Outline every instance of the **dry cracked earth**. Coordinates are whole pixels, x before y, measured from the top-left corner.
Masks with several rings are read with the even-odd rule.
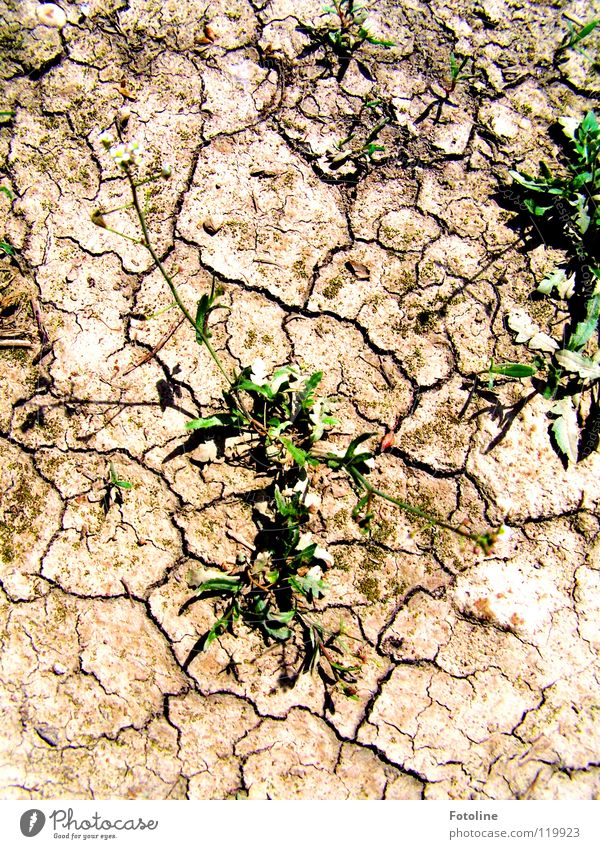
[[[212,0],[211,4],[152,0],[60,1],[67,19],[62,29],[41,24],[35,0],[1,0],[3,104],[0,153],[4,184],[15,196],[0,195],[1,235],[17,252],[1,260],[2,331],[27,343],[0,349],[1,793],[4,798],[307,799],[590,799],[600,795],[600,555],[597,452],[567,468],[549,440],[548,403],[525,381],[497,380],[494,400],[473,391],[473,376],[495,361],[523,359],[504,323],[508,311],[525,305],[546,329],[557,319],[550,301],[530,299],[537,284],[566,255],[539,240],[515,210],[507,169],[555,160],[560,149],[547,131],[560,115],[581,115],[596,102],[600,77],[575,50],[556,58],[568,13],[584,21],[600,11],[597,4],[515,0],[378,2],[371,16],[374,28],[396,46],[364,45],[346,67],[298,26],[319,16],[319,0]],[[189,578],[234,565],[243,539],[252,541],[256,473],[186,436],[185,421],[216,409],[223,386],[209,358],[182,326],[154,353],[176,322],[169,295],[145,248],[92,224],[91,213],[127,203],[126,185],[97,138],[125,106],[131,111],[126,135],[144,141],[146,172],[167,159],[173,166],[172,179],[148,184],[148,226],[188,305],[219,281],[227,307],[212,319],[213,344],[233,369],[262,356],[269,368],[289,362],[324,371],[323,391],[335,398],[339,445],[360,432],[395,433],[395,446],[378,457],[373,482],[471,529],[508,526],[490,556],[389,506],[378,506],[372,536],[364,537],[350,516],[356,499],[344,478],[329,470],[312,481],[323,500],[310,529],[336,560],[326,575],[329,592],[316,605],[325,624],[343,623],[361,667],[354,700],[310,673],[289,684],[302,659],[295,641],[270,646],[242,624],[199,655],[192,650],[223,606],[217,598],[190,604]],[[474,58],[473,74],[439,105],[450,52]],[[133,487],[106,505],[107,468],[110,464]],[[335,169],[326,151],[353,133],[345,148],[358,152]],[[111,215],[110,226],[137,236],[130,210]],[[376,129],[373,157],[357,155]]]

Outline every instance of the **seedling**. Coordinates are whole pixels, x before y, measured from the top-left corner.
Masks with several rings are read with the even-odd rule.
[[[443,84],[444,90],[449,97],[455,90],[459,81],[464,80],[472,79],[474,75],[471,73],[463,72],[466,67],[473,60],[469,57],[464,57],[459,61],[453,52],[451,52],[449,61],[450,65],[450,74],[449,81]]]
[[[587,24],[583,24],[576,19],[573,22],[567,18],[566,23],[568,31],[557,51],[557,57],[560,57],[567,49],[573,49],[578,53],[590,61],[595,62],[596,60],[587,53],[581,45],[581,42],[587,39],[591,34],[600,24],[600,20],[596,19],[591,20]]]
[[[466,72],[465,69],[470,61],[472,70],[475,65],[471,57],[465,57],[459,58],[451,51],[449,59],[449,72],[447,78],[441,82],[442,92],[437,92],[430,86],[430,91],[435,99],[430,103],[419,117],[415,123],[419,123],[423,121],[427,118],[434,107],[436,107],[436,113],[434,119],[434,123],[438,123],[441,118],[444,106],[449,106],[457,109],[457,104],[453,103],[450,98],[456,89],[459,82],[468,80],[474,78],[475,74]]]
[[[183,303],[172,277],[154,248],[138,189],[145,181],[134,176],[141,159],[135,142],[125,144],[117,124],[118,140],[105,133],[101,140],[119,166],[129,188],[134,211],[141,230],[140,242],[150,253],[179,310],[192,329],[197,343],[206,348],[224,382],[221,407],[210,415],[189,420],[187,430],[205,432],[207,439],[218,433],[233,439],[241,462],[255,465],[261,474],[261,489],[266,491],[265,501],[255,505],[254,518],[257,530],[255,541],[238,554],[235,570],[201,582],[196,591],[196,598],[216,597],[224,600],[222,611],[210,629],[199,639],[187,662],[241,621],[260,630],[266,642],[283,642],[295,636],[306,648],[305,669],[319,669],[321,675],[351,697],[357,664],[341,662],[339,634],[327,636],[317,620],[314,605],[327,591],[325,571],[335,563],[331,553],[319,545],[308,528],[313,510],[317,510],[321,499],[310,487],[316,468],[345,474],[358,497],[353,516],[366,532],[373,516],[373,501],[381,498],[424,520],[428,526],[446,529],[475,544],[484,554],[490,551],[500,531],[473,533],[375,488],[368,478],[376,460],[366,444],[374,434],[360,434],[343,449],[322,440],[339,423],[332,412],[333,403],[317,394],[323,377],[321,370],[307,374],[295,364],[286,364],[269,371],[261,358],[238,370],[230,371],[212,346],[210,324],[212,313],[223,306],[218,302],[223,290],[213,282],[210,292],[203,294],[193,310]],[[112,466],[108,489],[118,495],[132,485],[119,479]],[[105,212],[95,211],[93,221],[106,230]]]
[[[371,25],[368,19],[370,5],[359,0],[334,0],[333,4],[324,6],[321,18],[326,18],[323,24],[300,23],[300,30],[310,36],[314,46],[305,52],[310,52],[321,45],[331,51],[338,58],[340,65],[339,79],[343,77],[352,58],[356,59],[359,69],[369,80],[373,78],[367,66],[354,56],[364,43],[387,48],[395,46],[395,42],[378,37],[371,29]]]
[[[105,493],[102,501],[105,513],[107,514],[112,504],[116,503],[120,506],[123,502],[123,492],[132,489],[133,485],[129,482],[120,478],[115,469],[112,460],[109,464],[109,470],[108,479],[105,486]]]
[[[559,449],[572,463],[586,456],[596,447],[593,436],[582,441],[588,430],[594,431],[598,405],[598,388],[600,352],[597,345],[597,332],[600,315],[600,129],[595,112],[589,111],[582,120],[562,117],[559,122],[567,139],[568,149],[567,173],[556,177],[544,162],[540,162],[538,177],[514,169],[509,173],[524,192],[524,206],[530,213],[554,226],[570,247],[571,257],[567,269],[558,269],[543,280],[537,289],[540,293],[566,302],[571,317],[561,340],[556,340],[544,333],[526,314],[518,313],[509,317],[508,326],[517,334],[516,341],[543,355],[547,376],[543,390],[544,397],[554,400],[550,413],[557,417],[551,427]]]

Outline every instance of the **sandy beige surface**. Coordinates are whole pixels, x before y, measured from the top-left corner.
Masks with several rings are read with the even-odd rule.
[[[597,101],[598,81],[577,54],[555,62],[567,10],[585,20],[600,12],[592,3],[381,1],[373,10],[374,27],[397,46],[364,46],[344,73],[297,26],[321,12],[317,0],[212,0],[208,14],[213,42],[206,44],[204,3],[106,0],[60,4],[68,19],[63,29],[40,25],[34,0],[1,0],[3,108],[16,114],[0,125],[2,181],[16,197],[0,196],[0,236],[17,248],[16,260],[0,259],[1,285],[23,308],[3,315],[31,341],[31,348],[0,350],[0,612],[2,622],[0,795],[4,798],[590,799],[600,794],[600,552],[598,511],[600,459],[595,452],[576,465],[564,463],[549,440],[549,403],[521,381],[497,381],[497,405],[470,394],[471,376],[497,361],[523,358],[504,322],[565,254],[548,244],[526,241],[510,207],[508,168],[556,159],[559,148],[547,131],[560,115],[580,116]],[[124,185],[97,138],[125,106],[132,112],[127,132],[144,142],[147,167],[170,161],[174,176],[150,187],[148,219],[160,255],[175,269],[182,296],[192,305],[217,277],[230,310],[214,313],[213,342],[232,369],[262,357],[270,368],[290,361],[324,371],[323,390],[335,398],[341,442],[362,432],[396,432],[394,448],[379,457],[372,479],[409,501],[473,528],[509,526],[489,556],[388,506],[378,506],[371,538],[363,537],[350,516],[356,499],[343,478],[326,470],[314,483],[323,501],[310,529],[335,558],[319,608],[325,621],[358,638],[360,666],[355,700],[308,673],[290,688],[284,674],[302,662],[294,642],[270,646],[243,625],[190,660],[192,649],[221,604],[208,598],[186,608],[189,572],[235,563],[240,536],[252,540],[256,475],[220,453],[210,461],[184,431],[186,420],[215,410],[223,387],[206,352],[182,326],[149,362],[126,373],[155,347],[177,318],[171,309],[146,322],[171,301],[147,251],[92,224],[91,213],[128,202]],[[376,138],[385,150],[334,170],[326,151],[353,131],[359,148],[386,108],[393,117]],[[452,52],[475,59],[475,76],[459,86],[436,120],[435,98]],[[133,487],[106,512],[102,505],[109,462]],[[534,319],[546,327],[555,319],[551,302],[538,301]],[[29,304],[37,301],[49,342],[43,349]],[[135,234],[134,218],[125,210],[111,218],[117,228]]]

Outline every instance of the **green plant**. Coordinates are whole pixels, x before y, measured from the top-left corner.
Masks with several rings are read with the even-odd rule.
[[[589,55],[581,46],[581,42],[587,39],[600,23],[600,20],[594,19],[585,24],[578,21],[573,22],[567,18],[566,23],[568,31],[557,51],[557,57],[561,57],[564,52],[569,49],[573,49],[591,62],[595,62],[594,58]],[[576,23],[579,29],[573,24]]]
[[[559,268],[542,280],[538,287],[538,293],[566,302],[570,318],[559,341],[547,335],[524,313],[516,313],[508,318],[509,328],[517,333],[516,341],[543,355],[540,369],[544,374],[543,395],[554,402],[550,412],[555,418],[552,428],[559,450],[572,462],[589,454],[594,441],[587,433],[588,426],[593,428],[599,402],[600,354],[597,343],[597,334],[600,311],[600,129],[595,112],[589,111],[582,120],[562,117],[559,122],[567,139],[568,155],[566,173],[556,176],[544,162],[540,162],[538,177],[516,170],[509,171],[513,179],[524,192],[524,206],[532,215],[541,219],[567,243],[571,257],[567,268]],[[580,445],[581,435],[586,436],[585,443]]]
[[[449,80],[443,84],[443,88],[448,96],[454,92],[459,82],[473,78],[473,74],[464,71],[469,62],[473,62],[470,57],[463,57],[459,60],[452,51],[449,60]]]
[[[107,514],[113,503],[122,504],[123,500],[123,492],[132,489],[133,485],[129,482],[119,478],[112,461],[109,462],[108,478],[105,485],[105,492],[102,501],[105,512]]]
[[[458,57],[451,51],[449,58],[449,62],[448,75],[440,84],[442,91],[437,91],[431,86],[430,91],[434,98],[427,106],[415,123],[419,123],[425,120],[433,109],[436,108],[436,113],[434,119],[434,123],[438,123],[441,118],[444,106],[450,106],[456,108],[456,104],[452,102],[451,97],[460,81],[465,81],[474,78],[474,61],[469,57]],[[464,71],[469,63],[471,63],[471,72]]]
[[[138,189],[151,179],[137,180],[133,174],[141,161],[140,146],[133,142],[125,143],[117,126],[118,141],[105,133],[101,138],[126,179],[141,232],[139,241],[150,253],[180,311],[193,330],[197,344],[205,347],[225,382],[221,407],[210,415],[189,420],[187,430],[206,433],[207,440],[217,433],[228,436],[242,462],[253,464],[268,481],[265,498],[253,505],[257,533],[254,543],[238,556],[235,574],[225,572],[197,583],[197,598],[217,597],[225,601],[222,613],[199,641],[193,653],[205,649],[240,620],[261,631],[266,640],[285,641],[294,636],[301,637],[305,650],[305,670],[318,668],[324,677],[351,695],[357,664],[342,662],[343,643],[340,632],[328,633],[315,617],[314,602],[323,596],[327,588],[323,571],[334,564],[333,556],[317,543],[308,529],[312,511],[318,508],[320,497],[311,490],[311,480],[318,467],[346,475],[358,498],[353,517],[366,532],[373,515],[373,501],[379,497],[424,520],[428,526],[448,529],[489,553],[500,531],[475,534],[389,495],[372,485],[368,477],[376,461],[365,443],[375,434],[360,434],[344,448],[324,442],[322,437],[339,423],[331,413],[332,403],[318,394],[323,372],[304,373],[296,364],[287,364],[269,371],[261,358],[231,374],[212,345],[210,315],[221,307],[219,300],[223,290],[213,282],[210,292],[203,294],[192,312],[183,302],[170,274],[153,247]],[[92,221],[108,230],[104,217],[109,213],[94,211]],[[125,487],[111,470],[110,489]],[[162,168],[163,177],[171,172]]]
[[[373,32],[368,18],[370,9],[369,4],[360,0],[334,0],[333,4],[323,7],[322,15],[323,23],[309,23],[301,22],[299,26],[300,31],[308,35],[311,40],[311,45],[304,52],[303,56],[322,46],[332,53],[339,62],[339,79],[343,78],[351,59],[355,59],[362,74],[368,79],[374,81],[371,72],[365,63],[356,58],[356,54],[364,43],[387,48],[395,46],[395,42],[381,38]]]
[[[0,252],[1,252],[13,258],[16,254],[16,249],[9,243],[4,241],[0,241]]]
[[[305,29],[316,39],[332,47],[335,53],[340,56],[350,56],[366,42],[377,46],[390,47],[395,46],[395,42],[380,38],[372,32],[368,18],[369,12],[369,4],[356,0],[334,0],[333,4],[324,6],[322,17],[327,19],[322,26],[304,25]]]

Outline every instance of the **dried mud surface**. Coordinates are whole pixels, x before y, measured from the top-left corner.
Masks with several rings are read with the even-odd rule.
[[[87,6],[61,2],[69,20],[62,31],[39,25],[34,0],[1,2],[3,106],[16,114],[0,126],[0,161],[15,201],[0,196],[1,236],[18,248],[17,262],[2,261],[3,289],[37,301],[49,341],[45,347],[26,307],[16,317],[32,348],[0,351],[0,579],[2,744],[0,792],[4,798],[161,798],[414,799],[597,798],[600,793],[600,544],[598,536],[598,453],[567,470],[548,441],[547,403],[526,385],[499,381],[500,409],[469,395],[469,377],[495,360],[520,359],[502,320],[563,256],[547,245],[526,242],[509,206],[507,168],[557,156],[548,128],[561,114],[578,115],[595,103],[594,81],[583,78],[577,55],[558,67],[553,56],[564,32],[562,11],[590,18],[592,4],[513,0],[379,3],[372,17],[379,32],[396,41],[394,48],[366,47],[360,52],[369,74],[352,61],[341,80],[296,25],[319,14],[319,2],[212,0],[209,11],[215,43],[203,46],[202,2],[92,0]],[[383,506],[369,540],[350,521],[353,497],[342,479],[329,472],[315,483],[324,500],[311,530],[335,557],[322,614],[362,639],[357,701],[326,690],[319,676],[304,675],[292,689],[282,673],[299,665],[297,647],[269,647],[242,627],[190,661],[190,650],[214,618],[219,603],[209,599],[185,608],[188,573],[234,562],[240,545],[231,534],[251,537],[255,475],[220,456],[207,462],[199,442],[186,440],[184,422],[214,409],[222,388],[207,356],[181,328],[150,361],[126,374],[174,324],[173,310],[143,321],[170,303],[145,249],[92,225],[90,212],[127,201],[123,185],[97,139],[124,104],[132,110],[131,126],[153,162],[172,161],[174,176],[151,191],[148,223],[189,304],[194,303],[216,275],[231,311],[216,313],[213,341],[229,363],[246,365],[260,355],[270,367],[291,361],[325,371],[324,389],[336,398],[341,437],[396,428],[395,448],[380,457],[373,479],[411,501],[478,528],[506,523],[512,530],[488,557]],[[379,161],[332,173],[324,156],[328,147],[354,130],[359,141],[374,126],[367,100],[391,101],[398,117],[381,132]],[[477,77],[459,86],[438,119],[430,107],[451,50],[476,57]],[[103,514],[104,483],[110,461],[133,488]],[[539,301],[536,321],[552,320],[552,310]],[[116,224],[133,233],[133,222],[124,211]],[[369,277],[353,272],[351,263],[367,266]]]

